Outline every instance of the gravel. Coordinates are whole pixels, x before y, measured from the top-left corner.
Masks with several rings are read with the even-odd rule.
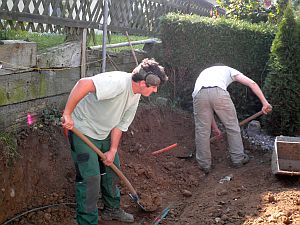
[[[249,144],[255,147],[264,151],[268,151],[272,152],[274,149],[274,145],[275,139],[276,137],[266,134],[261,128],[259,121],[254,120],[250,122],[247,127],[241,129],[241,133],[244,139],[248,140]]]

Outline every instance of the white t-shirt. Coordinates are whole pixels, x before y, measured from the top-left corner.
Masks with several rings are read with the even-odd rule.
[[[214,66],[206,69],[202,71],[196,81],[194,89],[192,96],[195,97],[202,87],[212,87],[216,86],[226,90],[230,83],[231,84],[234,80],[235,82],[235,76],[242,73],[237,70],[227,66]]]
[[[90,93],[81,100],[76,107],[72,115],[74,122],[74,126],[80,130],[84,134],[94,139],[101,140],[105,139],[114,127],[118,128],[123,131],[127,131],[129,126],[133,120],[137,109],[141,94],[134,94],[132,88],[132,75],[133,74],[119,71],[113,71],[99,74],[91,77],[96,88],[96,93]]]

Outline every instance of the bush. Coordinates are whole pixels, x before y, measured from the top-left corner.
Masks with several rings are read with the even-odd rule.
[[[279,25],[279,29],[272,44],[270,60],[270,67],[264,88],[266,95],[273,107],[273,113],[264,120],[267,125],[268,123],[267,130],[274,135],[295,135],[299,132],[300,120],[300,90],[299,86],[300,82],[300,27],[299,29],[300,24],[296,22],[293,12],[290,6],[288,6]]]
[[[176,89],[174,92],[183,104],[187,102],[191,102],[191,94],[193,90],[195,81],[198,76],[203,69],[215,63],[222,63],[237,69],[253,79],[262,87],[265,77],[265,67],[269,59],[270,48],[275,34],[275,29],[272,25],[254,24],[243,21],[238,21],[222,18],[210,18],[193,15],[183,15],[171,13],[162,18],[161,25],[161,33],[163,56],[160,62],[164,61],[167,66],[171,69],[173,75],[170,79]],[[239,114],[250,115],[260,110],[261,106],[256,96],[243,85],[233,84],[229,91],[230,91]]]

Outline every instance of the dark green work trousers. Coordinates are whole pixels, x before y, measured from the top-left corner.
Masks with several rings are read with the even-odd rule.
[[[71,146],[71,150],[72,157],[75,163],[76,175],[76,220],[79,225],[94,225],[98,224],[98,212],[97,203],[101,191],[103,203],[105,207],[114,208],[120,208],[120,192],[117,185],[119,180],[118,176],[114,173],[110,167],[105,167],[99,156],[78,137],[73,133],[69,131],[69,139]],[[95,145],[103,152],[109,151],[110,146],[110,136],[104,140],[96,140],[88,137],[91,142]],[[116,153],[114,164],[120,169],[120,163],[118,155]]]

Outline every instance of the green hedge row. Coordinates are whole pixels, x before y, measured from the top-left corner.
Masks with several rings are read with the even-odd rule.
[[[161,24],[162,54],[160,59],[170,70],[175,71],[176,83],[176,93],[182,102],[190,101],[194,83],[200,72],[205,68],[215,63],[222,63],[237,69],[254,80],[262,87],[266,74],[266,65],[269,59],[270,48],[275,35],[275,27],[264,24],[257,25],[242,21],[237,21],[220,18],[217,19],[192,15],[183,15],[171,13],[161,18]],[[259,100],[245,86],[238,84],[232,84],[229,89],[233,97],[238,112],[244,115],[251,114],[260,109]]]

